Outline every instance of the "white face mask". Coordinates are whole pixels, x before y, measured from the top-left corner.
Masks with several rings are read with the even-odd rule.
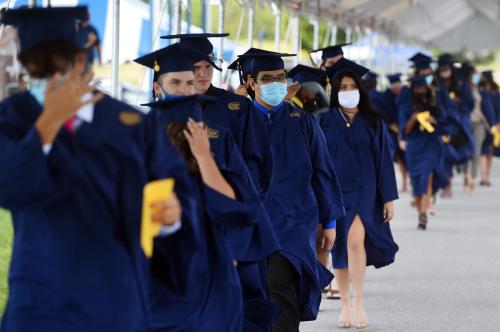
[[[343,107],[347,109],[352,109],[358,106],[360,98],[359,90],[353,90],[349,91],[339,91],[338,96],[339,104]]]

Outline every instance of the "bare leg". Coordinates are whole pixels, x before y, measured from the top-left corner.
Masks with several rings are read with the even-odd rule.
[[[346,269],[335,269],[335,279],[338,285],[340,293],[342,306],[341,312],[339,317],[338,326],[342,328],[349,328],[352,326],[351,319],[350,294],[349,275],[349,271],[346,267]]]
[[[480,169],[481,179],[481,183],[483,183],[487,182],[488,166],[488,157],[482,155],[480,158]]]
[[[352,285],[353,293],[353,307],[355,315],[355,327],[365,327],[367,324],[367,319],[363,304],[363,292],[365,279],[366,265],[367,261],[366,252],[364,244],[365,238],[365,229],[358,214],[354,219],[353,223],[349,231],[348,238],[348,258],[349,274]]]

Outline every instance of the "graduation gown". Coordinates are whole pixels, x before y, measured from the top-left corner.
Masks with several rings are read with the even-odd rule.
[[[331,280],[332,276],[316,259],[316,235],[319,222],[325,224],[344,215],[344,210],[340,190],[334,168],[329,158],[324,138],[318,124],[313,117],[287,103],[280,104],[270,116],[261,111],[262,107],[255,102],[249,115],[243,143],[242,153],[270,217],[281,247],[280,253],[289,260],[299,274],[299,296],[302,320],[312,320],[316,318],[321,298],[321,291]]]
[[[420,196],[426,193],[429,176],[433,173],[433,185],[434,191],[447,186],[448,182],[445,172],[444,155],[444,148],[441,136],[444,132],[441,126],[445,123],[446,117],[446,111],[442,106],[438,105],[442,113],[437,120],[440,123],[433,125],[436,129],[433,134],[421,129],[418,121],[409,134],[404,134],[404,129],[414,112],[414,107],[413,103],[405,103],[400,106],[399,121],[403,139],[407,141],[406,154],[406,159],[412,185],[413,195]]]
[[[497,123],[496,118],[494,100],[494,95],[490,92],[485,91],[481,91],[481,107],[482,111],[486,118],[490,127],[493,126]],[[491,133],[488,133],[483,143],[482,148],[481,155],[488,155],[492,151],[493,137]]]
[[[244,325],[246,331],[262,331],[253,327],[272,323],[275,316],[274,308],[268,302],[264,281],[260,277],[260,264],[270,255],[278,249],[278,243],[266,212],[256,192],[245,164],[238,149],[229,132],[207,121],[208,131],[213,156],[220,171],[235,191],[238,199],[233,200],[205,186],[199,174],[194,175],[196,182],[195,189],[198,206],[198,215],[202,229],[200,254],[195,263],[198,271],[186,277],[191,288],[184,292],[172,289],[168,274],[162,269],[161,260],[169,256],[169,250],[163,249],[163,244],[158,243],[157,269],[153,268],[152,308],[155,331],[241,331]],[[168,122],[167,111],[154,110],[161,124]],[[238,269],[234,266],[233,261],[238,261]],[[182,241],[182,234],[175,235]],[[261,312],[265,307],[269,310]]]
[[[390,137],[387,129],[383,121],[379,120],[379,127],[376,131],[362,114],[357,114],[349,128],[347,125],[338,108],[333,108],[328,112],[323,114],[320,121],[327,143],[330,157],[338,174],[347,214],[338,223],[336,239],[332,254],[334,268],[348,268],[347,241],[349,230],[356,215],[360,216],[366,232],[365,245],[367,257],[367,265],[373,265],[378,268],[391,264],[394,260],[398,247],[393,239],[389,223],[385,223],[383,219],[383,205],[398,198],[394,167],[390,147]]]
[[[11,210],[14,227],[14,241],[9,277],[10,294],[2,320],[1,331],[148,331],[149,319],[147,301],[147,263],[139,243],[143,185],[150,180],[169,177],[175,178],[177,184],[175,189],[187,215],[192,206],[187,189],[189,180],[183,160],[167,140],[158,139],[161,134],[148,118],[125,104],[106,96],[95,105],[93,122],[83,123],[72,135],[64,128],[59,132],[48,155],[42,153],[42,145],[34,124],[43,109],[29,92],[24,92],[6,99],[0,106],[0,206]]]
[[[231,134],[238,147],[241,147],[247,115],[251,107],[251,101],[247,98],[213,86],[212,84],[205,94],[205,95],[215,97],[218,101],[209,103],[205,106],[203,116],[205,120],[217,125],[223,128]]]

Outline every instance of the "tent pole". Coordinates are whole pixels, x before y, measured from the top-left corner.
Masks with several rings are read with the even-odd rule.
[[[112,62],[111,85],[112,88],[111,93],[112,97],[120,99],[118,88],[119,78],[119,34],[120,22],[119,18],[120,6],[120,0],[113,0],[112,11],[113,18],[112,33]]]
[[[253,2],[250,2],[248,6],[248,32],[247,30],[248,36],[248,46],[249,48],[253,46],[253,41],[254,23],[255,18],[254,15],[255,15],[254,10],[254,6]]]
[[[224,0],[220,0],[218,10],[218,33],[223,33],[224,31],[224,15],[225,11],[224,4]],[[219,59],[223,59],[223,50],[224,50],[223,46],[224,38],[218,38],[218,57]],[[219,72],[218,73],[218,82],[219,86],[221,85],[222,81],[222,71],[221,71]]]
[[[281,29],[281,10],[279,6],[275,2],[271,2],[271,7],[273,14],[275,17],[275,28],[274,39],[275,45],[274,47],[276,52],[280,52]]]
[[[313,49],[318,49],[319,47],[319,22],[317,18],[316,18],[312,21],[313,29]]]

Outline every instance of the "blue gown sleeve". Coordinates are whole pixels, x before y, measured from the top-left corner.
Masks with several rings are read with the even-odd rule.
[[[375,163],[377,175],[377,186],[378,194],[381,203],[385,204],[386,203],[398,199],[398,193],[393,161],[390,148],[390,136],[384,121],[379,121],[379,127],[377,133],[375,151]]]
[[[462,91],[461,98],[459,106],[460,111],[464,114],[469,114],[473,111],[474,107],[475,99],[473,95],[472,91],[468,85],[463,83],[462,87]]]
[[[485,116],[487,120],[490,125],[494,125],[496,122],[495,115],[495,111],[493,103],[493,98],[491,94],[487,92],[481,92],[481,96],[482,100],[481,105],[483,113]]]
[[[403,140],[407,139],[409,135],[405,134],[405,129],[409,120],[411,117],[413,112],[412,111],[412,104],[410,103],[399,104],[398,120],[400,129],[399,134],[399,140]]]
[[[311,115],[305,114],[305,120],[308,126],[311,163],[313,168],[312,181],[312,185],[316,198],[318,206],[320,222],[326,228],[335,228],[335,220],[344,216],[345,212],[342,195],[336,172],[330,157],[324,135],[317,121],[314,120]]]

